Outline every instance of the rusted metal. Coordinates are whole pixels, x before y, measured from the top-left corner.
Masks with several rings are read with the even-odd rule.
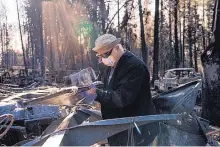
[[[2,140],[7,143],[5,144],[8,145],[14,145],[14,144],[27,139],[31,139],[33,136],[37,136],[41,135],[44,130],[47,126],[51,124],[51,122],[61,117],[62,115],[60,111],[59,106],[38,105],[36,106],[25,107],[17,103],[7,104],[3,105],[4,103],[0,105],[0,114],[5,114],[10,113],[8,114],[13,114],[15,121],[15,122],[12,127],[20,127],[25,128],[26,131],[27,129],[27,134],[25,134],[27,138],[17,138],[18,135],[21,134],[18,130],[9,129],[9,130],[5,136]],[[14,134],[12,133],[10,132],[14,132]]]
[[[82,123],[90,117],[91,116],[85,113],[77,112],[76,113],[72,113],[66,118],[61,119],[56,121],[49,126],[41,136],[31,141],[24,144],[24,146],[41,146],[50,138],[50,134],[52,134],[56,131],[57,131],[78,125]],[[65,131],[64,131],[60,133],[63,135],[65,134]]]
[[[204,120],[197,117],[197,115],[195,118],[195,113],[191,113],[193,114],[188,114],[187,117],[184,121],[175,123],[161,123],[160,126],[160,134],[158,138],[158,145],[171,146],[169,145],[180,146],[184,145],[189,146],[204,146],[208,143],[207,140],[208,140],[204,133],[206,131],[205,126],[206,128],[207,124],[206,122],[201,122],[204,121]]]
[[[89,86],[81,87],[72,86],[72,87],[63,88],[59,90],[59,91],[52,94],[47,94],[49,95],[44,96],[34,99],[27,101],[24,104],[27,106],[35,105],[39,104],[50,105],[64,105],[71,106],[75,105],[78,101],[83,99],[84,97],[80,94],[82,93],[88,90],[89,90]],[[102,84],[100,84],[96,86],[98,87],[102,87]]]
[[[62,115],[61,114],[59,107],[59,106],[40,105],[39,105],[27,107],[22,106],[16,103],[12,104],[14,103],[11,104],[0,106],[0,115],[7,114],[11,114],[13,115],[15,120],[22,120],[37,119],[49,117],[52,118],[58,118]]]
[[[9,130],[5,136],[4,135],[0,141],[1,144],[5,144],[6,145],[11,146],[19,142],[27,139],[27,134],[26,129],[25,127],[17,126],[11,126]],[[4,128],[5,130],[6,126],[0,126]]]
[[[155,105],[159,113],[181,113],[185,112],[190,113],[194,110],[195,102],[196,104],[196,99],[198,95],[198,91],[201,87],[201,82],[202,81],[198,80],[186,84],[182,86],[172,90],[163,93],[156,98],[154,100]]]
[[[154,101],[159,113],[179,113],[183,112],[187,113],[187,117],[185,121],[172,123],[160,123],[160,133],[158,137],[158,145],[168,146],[172,145],[179,146],[186,145],[195,146],[206,145],[208,140],[206,136],[205,135],[205,131],[207,130],[207,126],[209,122],[206,122],[205,120],[198,118],[198,116],[194,113],[194,109],[198,92],[201,87],[201,81],[199,80],[197,81],[191,82],[173,90],[163,93],[158,97],[154,100]]]
[[[85,113],[89,115],[90,115],[90,122],[95,121],[102,120],[102,116],[100,111],[95,110],[83,109],[79,109],[77,112]]]
[[[4,126],[6,126],[4,131],[0,134],[0,139],[7,133],[13,124],[14,122],[14,116],[10,114],[3,114],[5,115],[1,115],[0,118],[1,120],[2,118],[1,123],[5,121],[6,121]],[[9,121],[10,119],[10,122],[7,126],[7,124]],[[1,126],[0,131],[2,128]]]
[[[154,122],[161,122],[160,127],[162,130],[158,137],[158,145],[204,145],[206,142],[204,137],[200,131],[200,125],[190,114],[192,112],[195,105],[198,90],[201,85],[200,81],[194,81],[183,86],[160,95],[155,102],[159,102],[157,100],[166,100],[165,107],[158,106],[162,109],[162,113],[178,113],[185,112],[190,113],[187,115],[171,114],[167,114],[151,116],[147,116],[127,118],[121,118],[109,120],[105,120],[99,121],[101,119],[101,115],[99,111],[93,111],[85,109],[77,109],[77,113],[72,120],[75,122],[73,126],[69,125],[67,128],[61,127],[65,129],[58,129],[58,132],[56,132],[58,123],[52,127],[54,129],[49,129],[50,131],[43,136],[26,145],[44,145],[44,141],[46,144],[45,145],[56,143],[52,145],[58,146],[62,145],[65,146],[72,145],[70,146],[79,145],[91,145],[95,143],[103,140],[117,133],[127,129],[135,127],[134,122],[139,126],[146,124],[151,124]],[[87,120],[91,122],[86,122],[87,117],[83,119],[79,122],[76,121],[83,116],[80,115],[90,116],[88,118],[94,118]],[[181,136],[188,137],[188,141],[184,143],[180,140]],[[177,116],[182,118],[184,115],[184,119],[180,119],[178,120]],[[207,126],[208,124],[202,123],[203,126]],[[177,120],[175,121],[165,121],[163,120]],[[58,137],[59,141],[55,139]],[[60,126],[64,123],[64,120]],[[180,126],[179,121],[181,124]],[[179,135],[179,137],[176,136]]]
[[[69,87],[61,89],[54,89],[55,93],[49,94],[46,89],[44,94],[42,90],[36,95],[36,93],[19,96],[25,99],[28,99],[25,97],[31,97],[30,101],[14,103],[0,107],[0,113],[12,112],[17,120],[23,121],[28,131],[32,131],[35,135],[40,136],[31,141],[24,144],[24,146],[46,146],[50,145],[55,146],[59,146],[92,145],[122,131],[136,127],[141,136],[142,132],[141,125],[146,125],[151,127],[151,129],[155,129],[157,123],[160,122],[160,132],[157,138],[158,142],[158,145],[205,145],[207,139],[206,134],[208,123],[204,120],[193,116],[192,112],[193,112],[199,90],[201,86],[200,80],[198,80],[161,94],[156,98],[154,100],[156,106],[160,113],[167,113],[169,114],[164,114],[149,116],[142,116],[126,118],[119,118],[108,120],[100,120],[102,119],[100,111],[91,110],[83,108],[83,105],[79,105],[76,100],[72,101],[67,101],[63,96],[67,95],[67,100],[71,99],[75,96],[82,100],[83,98],[75,94],[88,90],[89,86],[81,87],[76,87],[76,91],[72,91],[73,87]],[[60,106],[36,105],[37,104],[60,104],[68,107],[68,111],[75,111],[67,117],[63,116],[59,110]],[[147,145],[153,141],[146,138]],[[48,126],[45,131],[41,134],[45,127]],[[188,114],[178,114],[184,112]],[[76,109],[71,108],[75,105]],[[185,143],[183,142],[183,138],[185,138]],[[9,98],[8,101],[13,99]]]
[[[34,119],[29,119],[24,121],[24,124],[28,132],[32,132],[31,133],[36,135],[34,136],[40,136],[45,129],[55,120],[57,119],[55,117],[51,117],[47,118],[43,117],[42,118]]]
[[[66,105],[68,103],[69,105],[73,103],[69,102],[70,100],[74,101],[76,100],[72,99],[74,94],[78,91],[78,88],[74,86],[73,87],[63,88],[56,92],[36,99],[30,100],[26,102],[25,101],[25,105],[29,105],[30,107],[30,105],[45,104],[63,105]],[[66,95],[65,98],[64,100],[64,95]],[[73,94],[71,94],[72,92]]]
[[[183,130],[177,126],[174,125],[161,123],[160,126],[160,133],[158,136],[157,141],[158,139],[157,146],[205,146],[207,143],[205,139],[198,133],[195,133],[191,131],[190,132],[185,130]]]
[[[91,145],[99,141],[101,141],[115,134],[130,128],[132,127],[133,129],[135,121],[138,126],[146,124],[158,123],[156,122],[160,121],[170,121],[181,120],[184,116],[185,115],[175,114],[164,114],[162,115],[142,116],[137,117],[123,118],[109,120],[105,120],[88,123],[84,123],[84,124],[69,128],[65,129],[69,131],[64,135],[61,144],[59,145],[66,146],[75,146],[79,145],[80,146],[84,146]],[[48,137],[46,136],[41,139]],[[64,131],[65,130],[60,130],[60,131]],[[53,136],[51,137],[55,137],[57,136]],[[59,134],[59,132],[56,133]]]

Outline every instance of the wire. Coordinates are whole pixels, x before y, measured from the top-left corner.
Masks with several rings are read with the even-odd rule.
[[[0,130],[5,126],[6,126],[7,123],[8,125],[9,120],[6,116],[6,119],[3,120],[6,120],[4,124],[2,126],[1,124]]]
[[[206,134],[207,136],[212,135],[219,133],[220,133],[220,129],[219,129],[217,130],[216,130],[209,132]]]
[[[9,125],[7,127],[5,131],[1,134],[0,135],[0,139],[6,134],[11,127],[14,121],[14,116],[11,114],[3,114],[5,115],[1,115],[0,118],[1,118],[5,117],[10,119],[11,121]],[[8,121],[7,122],[8,124]]]
[[[129,129],[128,128],[128,133],[127,146],[134,146],[135,141],[134,140],[134,136],[133,127],[134,127],[132,123],[131,122]]]
[[[5,118],[0,121],[0,124],[6,120],[7,118],[8,117]]]

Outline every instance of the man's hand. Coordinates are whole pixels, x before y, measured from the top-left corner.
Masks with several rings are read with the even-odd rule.
[[[81,94],[84,98],[84,100],[83,100],[85,104],[89,104],[93,103],[93,102],[97,96],[96,93],[96,88],[91,88],[90,90],[82,92]]]
[[[96,94],[96,88],[92,88],[86,92],[89,94]]]

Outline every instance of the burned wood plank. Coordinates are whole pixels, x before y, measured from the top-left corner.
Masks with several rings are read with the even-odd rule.
[[[72,106],[76,104],[79,101],[83,99],[83,96],[79,94],[89,89],[90,88],[86,86],[84,87],[80,87],[78,88],[74,86],[73,86],[71,87],[64,88],[54,93],[34,99],[27,101],[24,104],[27,106],[35,105],[40,104],[61,105]],[[98,88],[100,86],[99,84]]]
[[[61,104],[65,105],[62,103],[68,103],[67,99],[68,100],[71,101],[72,96],[71,92],[76,93],[78,89],[77,87],[73,86],[74,87],[70,87],[59,90],[59,91],[45,96],[35,99],[25,102],[25,105],[29,105],[44,104],[58,104],[63,105]],[[66,95],[65,97],[64,99],[64,95]]]

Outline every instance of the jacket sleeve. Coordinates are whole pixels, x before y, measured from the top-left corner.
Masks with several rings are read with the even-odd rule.
[[[143,82],[144,76],[148,76],[146,74],[150,75],[148,74],[150,73],[146,72],[146,69],[140,65],[138,65],[134,67],[129,67],[129,69],[128,71],[122,79],[118,82],[119,88],[113,91],[109,90],[104,90],[98,89],[96,90],[97,96],[96,101],[100,102],[103,106],[114,108],[122,108],[126,106],[131,104],[137,97],[139,93]]]

